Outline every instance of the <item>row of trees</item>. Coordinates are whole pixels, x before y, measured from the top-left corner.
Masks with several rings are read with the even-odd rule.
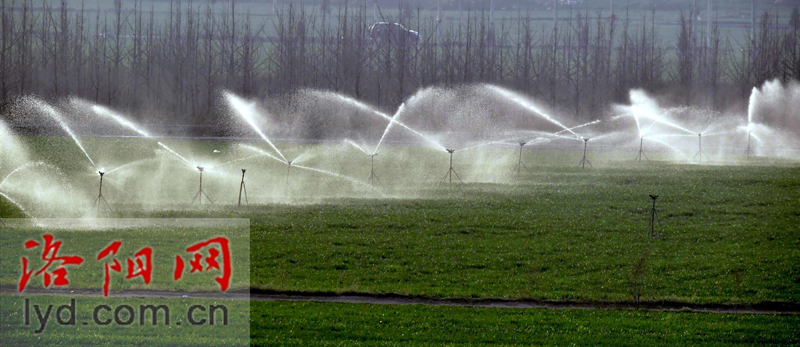
[[[676,102],[720,108],[734,100],[746,100],[751,88],[773,78],[800,79],[800,33],[796,24],[779,23],[777,14],[763,13],[749,40],[737,40],[722,33],[715,20],[709,28],[700,28],[695,12],[681,13],[679,35],[665,43],[654,11],[633,19],[628,13],[610,18],[579,11],[562,13],[551,22],[535,21],[530,12],[518,11],[516,18],[495,24],[486,11],[466,11],[460,21],[444,24],[418,10],[411,19],[400,10],[395,17],[383,16],[385,21],[401,23],[422,33],[419,44],[412,44],[400,36],[390,44],[376,44],[369,33],[373,12],[366,0],[355,6],[339,5],[331,12],[309,13],[306,8],[283,4],[275,18],[252,18],[230,0],[224,8],[206,3],[171,1],[167,15],[158,14],[154,7],[145,8],[140,0],[130,8],[115,0],[113,11],[70,9],[65,0],[54,6],[29,0],[0,0],[2,36],[0,58],[0,96],[6,104],[16,95],[35,94],[47,97],[76,96],[133,112],[143,118],[153,110],[169,114],[171,122],[202,123],[216,111],[217,92],[224,88],[248,97],[285,96],[302,87],[335,90],[391,110],[423,86],[487,82],[507,86],[539,98],[561,112],[592,119],[611,102],[625,102],[631,87],[672,96]]]

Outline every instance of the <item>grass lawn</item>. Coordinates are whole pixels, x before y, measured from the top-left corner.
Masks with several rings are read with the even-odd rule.
[[[371,346],[406,345],[476,345],[485,344],[508,345],[606,345],[612,346],[697,345],[795,345],[800,343],[800,316],[745,315],[589,310],[503,309],[456,307],[404,306],[303,302],[252,302],[251,307],[251,345],[256,346],[282,345],[313,346],[367,345]]]
[[[700,303],[746,303],[800,300],[800,187],[800,170],[793,168],[755,167],[707,167],[666,165],[637,169],[604,169],[585,171],[566,169],[541,169],[521,185],[468,185],[453,192],[441,188],[439,199],[344,201],[308,206],[272,206],[251,214],[251,278],[253,287],[276,290],[396,293],[448,297],[492,297],[592,301],[630,301],[633,264],[644,254],[643,293],[644,300],[671,300]],[[646,238],[651,203],[648,194],[659,194],[658,207],[663,227],[663,239]]]

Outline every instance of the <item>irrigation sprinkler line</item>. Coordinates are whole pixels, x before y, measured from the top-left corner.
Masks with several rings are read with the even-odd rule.
[[[2,225],[5,229],[6,226],[2,220],[2,218],[0,218],[0,225]]]
[[[649,237],[656,238],[657,236],[655,233],[655,224],[657,221],[659,229],[663,232],[663,228],[658,215],[656,208],[656,201],[658,197],[657,195],[653,195],[649,195],[653,202],[653,203],[650,215],[650,219],[648,229]]]
[[[375,173],[374,168],[374,158],[379,154],[376,153],[369,155],[371,159],[371,172],[366,181],[370,184],[371,190],[374,191],[375,184],[375,180],[385,191],[385,186],[381,183],[378,177]]]
[[[593,166],[586,156],[587,146],[589,139],[590,138],[585,138],[583,139],[584,143],[584,146],[583,157],[579,163],[575,166],[581,166],[583,170],[584,168],[585,170],[585,164],[589,164],[592,169],[593,167]]]
[[[464,183],[453,167],[453,153],[456,151],[453,149],[446,149],[447,151],[450,155],[450,166],[447,172],[444,176],[440,182],[440,183],[443,182],[449,178],[449,183],[452,188],[452,178],[453,174],[455,174],[460,183]]]
[[[247,197],[245,182],[244,180],[245,174],[246,169],[241,169],[242,171],[242,177],[240,185],[239,195],[238,199],[238,203],[237,207],[241,207],[241,203],[242,193],[243,191],[244,193],[246,204],[250,205],[249,204]]]
[[[87,214],[94,210],[94,209],[96,205],[98,214],[101,210],[101,206],[103,206],[99,203],[102,199],[102,201],[108,209],[109,211],[113,213],[113,209],[111,208],[102,194],[102,189],[103,177],[105,173],[102,171],[98,171],[98,172],[100,176],[99,193],[92,206],[87,213]]]
[[[640,139],[640,148],[637,156],[635,160],[633,161],[638,162],[642,162],[642,157],[644,157],[648,162],[650,161],[646,154],[643,150],[643,135]]]
[[[195,200],[197,200],[199,205],[202,205],[202,196],[205,195],[208,200],[213,204],[214,204],[213,200],[207,195],[202,188],[202,178],[204,167],[202,167],[198,166],[197,168],[200,172],[199,189],[192,201],[191,204],[194,204]]]
[[[519,176],[521,172],[521,169],[524,168],[531,174],[532,174],[531,170],[522,162],[522,152],[523,148],[527,142],[521,141],[519,143],[519,155],[518,162],[516,166],[517,176]]]

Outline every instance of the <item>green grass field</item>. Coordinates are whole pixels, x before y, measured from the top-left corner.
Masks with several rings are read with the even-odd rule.
[[[732,315],[654,312],[589,310],[503,309],[457,307],[400,306],[324,303],[252,302],[251,342],[253,346],[289,345],[304,346],[328,346],[351,345],[355,346],[434,345],[502,345],[506,346],[539,345],[609,345],[615,346],[734,345],[797,345],[800,341],[800,316],[748,315]]]

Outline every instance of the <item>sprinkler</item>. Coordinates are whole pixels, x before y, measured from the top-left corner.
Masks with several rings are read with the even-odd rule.
[[[250,204],[247,200],[247,196],[245,184],[244,179],[246,169],[241,169],[242,171],[242,179],[240,185],[240,189],[239,194],[238,203],[237,207],[241,207],[241,202],[242,192],[244,192],[245,200],[246,200],[246,204]]]
[[[441,181],[442,182],[449,179],[449,183],[452,184],[452,177],[454,173],[458,179],[462,184],[463,182],[453,167],[453,153],[456,151],[453,149],[446,149],[446,150],[450,155],[450,166],[447,172],[444,176]]]
[[[370,184],[372,190],[374,191],[374,184],[376,180],[378,184],[385,189],[385,188],[380,181],[377,175],[375,174],[374,169],[374,158],[379,154],[375,153],[372,153],[374,154],[369,155],[371,159],[371,172],[366,181]]]
[[[211,200],[209,196],[206,194],[202,188],[202,175],[205,167],[197,166],[198,171],[199,170],[200,174],[199,189],[195,196],[194,197],[191,204],[195,204],[194,203],[196,199],[201,206],[202,204],[202,196],[205,195],[208,200],[213,204],[214,204],[213,200]]]
[[[585,169],[585,164],[589,163],[588,164],[593,168],[593,167],[591,163],[586,157],[587,143],[588,145],[589,138],[583,138],[584,144],[583,158],[581,160],[577,165],[578,166],[575,167],[580,166],[584,169]]]
[[[528,167],[522,162],[522,151],[527,142],[523,141],[519,141],[519,147],[520,145],[519,152],[519,156],[518,163],[515,168],[516,168],[517,173],[518,177],[521,172],[521,168],[525,168],[529,173],[532,173]]]
[[[635,162],[641,162],[643,156],[649,163],[649,158],[648,158],[643,150],[643,135],[640,139],[640,147],[639,152],[635,160]]]
[[[89,211],[90,213],[95,207],[96,205],[98,211],[99,213],[102,205],[98,202],[102,201],[104,205],[108,208],[109,211],[113,212],[113,211],[102,194],[102,189],[103,177],[105,173],[101,170],[102,171],[98,171],[98,172],[100,176],[99,193],[92,206]]]
[[[292,161],[288,161],[286,162],[288,166],[287,169],[287,173],[285,183],[285,187],[283,195],[286,196],[292,190],[290,184],[290,180],[289,180]]]
[[[751,131],[748,131],[748,142],[746,151],[747,157],[749,160],[751,157]]]
[[[659,226],[659,229],[663,229],[660,222],[656,208],[656,201],[659,195],[654,195],[650,194],[649,196],[652,200],[653,203],[650,218],[648,229],[649,236],[654,238],[658,238],[659,236],[655,234],[655,223],[657,222]]]
[[[698,153],[692,158],[698,158],[698,162],[702,162],[702,158],[704,154],[709,161],[710,161],[710,158],[706,155],[702,149],[702,134],[700,133],[698,133],[698,142],[699,146]]]

